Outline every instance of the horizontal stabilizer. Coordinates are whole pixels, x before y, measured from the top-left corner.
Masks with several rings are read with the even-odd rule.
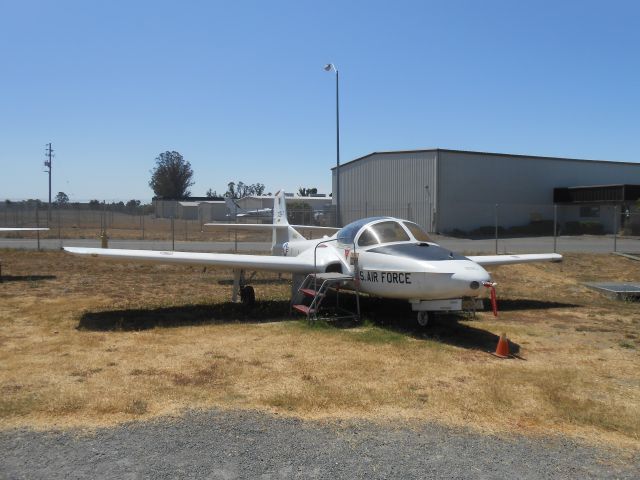
[[[243,223],[207,223],[203,226],[208,227],[206,231],[218,232],[222,231],[226,232],[231,231],[256,231],[271,232],[274,227],[279,228],[287,229],[288,225],[259,224],[255,223],[251,223],[247,224]]]
[[[562,255],[554,253],[550,253],[548,254],[533,254],[495,255],[473,256],[467,256],[468,259],[481,265],[481,266],[500,265],[525,263],[538,262],[559,262],[563,259]]]

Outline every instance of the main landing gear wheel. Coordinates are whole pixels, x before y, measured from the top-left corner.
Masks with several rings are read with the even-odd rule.
[[[240,289],[240,294],[241,302],[246,306],[251,306],[255,304],[255,294],[254,290],[252,286],[247,285]]]
[[[432,312],[426,311],[419,311],[417,315],[417,322],[419,326],[425,328],[428,324],[430,319],[432,319]]]

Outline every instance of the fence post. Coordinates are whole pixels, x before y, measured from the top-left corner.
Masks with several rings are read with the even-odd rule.
[[[36,205],[35,209],[36,221],[36,228],[39,228],[39,213],[37,205]],[[37,250],[40,251],[40,232],[41,231],[37,230]]]
[[[172,251],[175,251],[175,231],[174,222],[174,218],[172,215],[171,219],[171,223],[172,239]]]
[[[141,217],[142,233],[142,240],[146,239],[145,238],[145,218],[144,213]]]
[[[106,229],[106,203],[103,199],[102,211],[101,218],[101,232],[104,232]]]
[[[554,243],[553,252],[557,254],[557,204],[554,204],[554,218],[553,229]]]
[[[614,212],[614,221],[613,223],[614,225],[613,230],[614,228],[613,245],[613,251],[617,253],[617,246],[618,224],[618,207],[619,206],[615,205],[613,210]]]
[[[61,227],[61,213],[60,208],[57,208],[58,218],[58,236],[60,248],[62,249]]]
[[[188,241],[188,220],[186,219],[184,219],[185,225],[185,241]]]
[[[498,252],[498,205],[496,202],[495,207],[494,215],[495,223],[495,253],[497,256]]]

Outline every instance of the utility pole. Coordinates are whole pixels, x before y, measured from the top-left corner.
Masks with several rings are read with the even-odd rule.
[[[44,164],[46,168],[45,173],[48,173],[48,219],[47,226],[51,221],[51,186],[52,162],[53,154],[52,143],[47,143],[46,146],[45,155],[47,159],[45,160]]]

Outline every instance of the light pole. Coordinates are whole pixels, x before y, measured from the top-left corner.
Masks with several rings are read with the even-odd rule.
[[[425,185],[426,194],[427,198],[427,209],[428,217],[427,232],[431,232],[432,228],[432,221],[431,202],[429,186],[430,185]]]
[[[341,228],[340,201],[340,179],[339,175],[340,165],[340,145],[339,122],[339,73],[334,64],[328,64],[324,66],[324,70],[328,72],[333,70],[336,75],[336,148],[336,222],[336,226]]]

